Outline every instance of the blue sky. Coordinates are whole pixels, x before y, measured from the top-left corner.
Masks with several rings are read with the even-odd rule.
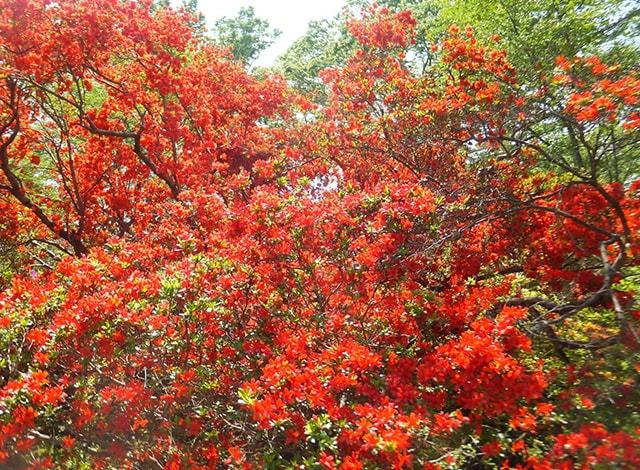
[[[262,54],[256,64],[264,66],[272,65],[278,56],[284,52],[293,41],[305,33],[309,21],[332,17],[339,12],[345,0],[321,0],[317,1],[289,0],[245,0],[235,1],[229,0],[225,1],[217,0],[199,0],[199,8],[205,16],[209,27],[219,18],[225,16],[234,16],[242,6],[253,6],[257,16],[268,20],[271,26],[281,30],[282,34],[274,44]]]

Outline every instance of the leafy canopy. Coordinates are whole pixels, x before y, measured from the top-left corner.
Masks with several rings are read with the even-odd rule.
[[[421,46],[421,23],[410,11],[374,6],[348,18],[343,27],[350,45],[341,61],[321,70],[322,105],[291,88],[282,76],[267,73],[259,79],[203,34],[192,8],[173,9],[151,1],[87,0],[0,0],[0,248],[9,252],[0,265],[0,465],[7,468],[341,468],[518,468],[522,469],[633,468],[640,467],[640,338],[639,273],[640,183],[632,160],[637,153],[640,122],[640,78],[629,64],[586,53],[557,56],[536,75],[497,38],[454,25]],[[416,68],[416,48],[424,46],[429,59]]]
[[[217,44],[230,47],[234,57],[246,64],[250,64],[258,58],[261,52],[267,48],[281,35],[281,31],[276,29],[272,29],[267,21],[256,16],[253,7],[241,7],[236,17],[224,17],[216,21],[213,30],[213,34],[214,40]]]

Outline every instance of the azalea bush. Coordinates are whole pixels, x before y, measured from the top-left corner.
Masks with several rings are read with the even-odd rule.
[[[540,76],[538,87],[523,87],[499,40],[480,42],[471,28],[451,27],[447,36],[430,46],[434,62],[418,74],[409,64],[415,21],[410,14],[372,6],[347,24],[359,47],[345,65],[322,71],[328,102],[318,105],[292,90],[279,75],[253,76],[225,50],[206,40],[187,11],[117,0],[0,0],[0,232],[8,254],[0,298],[0,464],[6,468],[306,468],[327,469],[412,468],[636,468],[640,466],[640,310],[637,299],[640,288],[640,180],[610,178],[612,163],[638,146],[640,79],[634,71],[590,57],[558,57],[553,76]]]

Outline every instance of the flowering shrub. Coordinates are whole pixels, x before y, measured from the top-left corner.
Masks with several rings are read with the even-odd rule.
[[[612,146],[591,139],[603,127],[628,146],[637,126],[639,79],[595,58],[558,59],[558,74],[535,91],[518,89],[516,71],[496,44],[481,44],[470,29],[453,28],[433,50],[439,63],[418,76],[405,65],[405,50],[413,41],[412,16],[374,7],[348,25],[361,47],[344,67],[324,71],[329,103],[318,107],[292,91],[277,75],[259,80],[192,31],[187,12],[152,8],[149,2],[45,0],[0,0],[0,226],[3,236],[25,245],[23,260],[9,286],[0,293],[0,462],[9,468],[481,468],[584,468],[597,465],[635,468],[640,464],[638,398],[638,317],[632,273],[637,267],[640,200],[636,185],[604,182],[597,167]],[[561,97],[558,114],[594,153],[581,155],[588,162],[577,168],[530,133],[539,120],[541,97]]]

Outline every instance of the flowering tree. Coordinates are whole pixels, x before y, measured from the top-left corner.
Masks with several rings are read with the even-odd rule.
[[[414,39],[412,15],[373,8],[348,24],[360,47],[344,67],[323,71],[329,101],[322,108],[291,92],[278,76],[258,80],[191,29],[194,21],[187,12],[151,8],[149,2],[6,0],[0,1],[0,198],[3,236],[22,250],[12,282],[0,295],[0,459],[11,468],[403,468],[577,468],[599,465],[634,468],[640,465],[637,290],[640,201],[637,183],[606,177],[619,155],[637,144],[639,81],[635,75],[592,58],[558,58],[557,74],[533,90],[519,88],[517,73],[497,44],[479,44],[471,30],[452,27],[447,38],[432,47],[437,63],[417,76],[405,64],[405,53]],[[539,136],[552,115],[561,125],[553,142]]]

